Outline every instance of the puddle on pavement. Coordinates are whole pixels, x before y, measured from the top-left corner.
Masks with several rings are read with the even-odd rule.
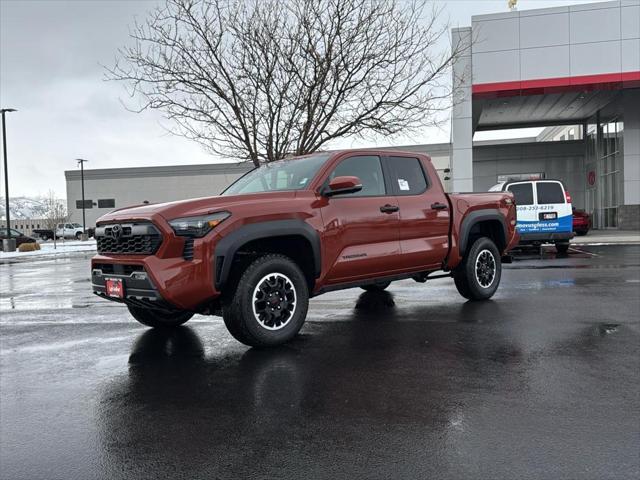
[[[601,335],[606,335],[611,334],[617,332],[619,325],[619,324],[606,323],[598,326],[598,330]]]
[[[566,259],[590,259],[597,255],[574,247],[570,248],[569,252],[565,254],[558,253],[553,246],[545,246],[539,249],[533,248],[518,248],[512,251],[515,260],[543,260]]]

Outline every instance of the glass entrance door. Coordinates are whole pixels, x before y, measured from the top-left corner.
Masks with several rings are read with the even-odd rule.
[[[600,208],[599,223],[599,228],[618,228],[618,208],[621,199],[622,185],[622,176],[621,172],[622,160],[622,135],[623,125],[621,121],[613,120],[606,123],[600,123],[599,128],[600,146],[599,150],[600,156],[598,168],[599,178],[599,187],[598,192]]]
[[[612,228],[618,228],[618,208],[622,201],[622,196],[623,134],[623,123],[621,118],[608,119],[604,121],[597,114],[594,122],[586,125],[585,145],[586,143],[585,169],[586,191],[585,206],[588,212],[592,214],[594,227],[599,229]]]

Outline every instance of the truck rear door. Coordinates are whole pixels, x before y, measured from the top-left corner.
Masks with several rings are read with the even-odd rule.
[[[441,264],[448,250],[448,239],[450,215],[447,199],[438,178],[429,178],[436,174],[434,170],[431,174],[425,168],[419,158],[407,156],[385,156],[385,169],[396,197],[396,202],[399,208],[399,224],[400,254],[396,262],[397,268],[410,269],[434,268]]]

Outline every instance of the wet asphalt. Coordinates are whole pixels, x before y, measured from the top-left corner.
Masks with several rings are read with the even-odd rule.
[[[623,479],[640,478],[640,246],[598,246],[573,249],[568,257],[558,258],[551,247],[542,254],[522,252],[513,264],[505,266],[501,286],[493,300],[481,303],[464,302],[448,278],[420,284],[409,281],[397,282],[382,294],[365,293],[357,289],[327,294],[312,300],[308,320],[300,336],[284,347],[267,350],[250,349],[233,340],[218,317],[196,317],[185,326],[169,332],[150,330],[136,324],[122,307],[91,295],[87,256],[0,265],[0,478],[13,479],[291,478],[296,479],[330,478]]]

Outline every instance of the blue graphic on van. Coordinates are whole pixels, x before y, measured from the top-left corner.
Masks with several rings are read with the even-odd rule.
[[[573,227],[573,219],[572,215],[567,215],[553,220],[545,221],[522,221],[518,219],[516,227],[519,233],[535,233],[558,232],[571,232]]]

